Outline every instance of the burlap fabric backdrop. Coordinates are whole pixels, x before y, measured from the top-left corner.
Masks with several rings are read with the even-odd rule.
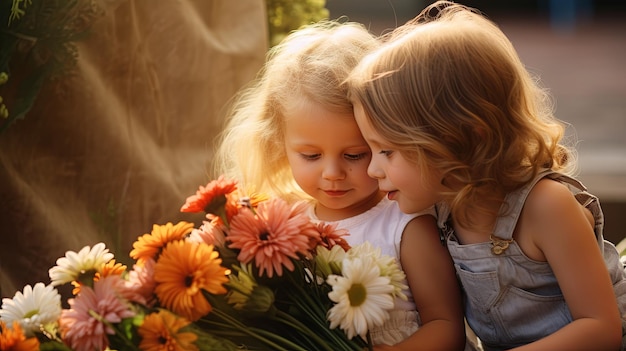
[[[120,261],[127,260],[132,243],[140,235],[151,231],[153,225],[182,220],[196,220],[178,212],[185,199],[209,180],[208,169],[211,161],[213,140],[222,127],[223,109],[228,99],[244,84],[252,79],[262,64],[268,44],[264,1],[183,0],[179,1],[104,1],[104,14],[93,23],[91,34],[87,39],[78,43],[79,55],[76,74],[45,85],[30,113],[0,135],[0,295],[9,298],[26,284],[49,283],[48,270],[68,250],[74,250],[103,241]]]

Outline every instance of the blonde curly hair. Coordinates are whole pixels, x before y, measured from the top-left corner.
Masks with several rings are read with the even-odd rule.
[[[284,133],[284,122],[291,108],[304,100],[321,105],[329,111],[341,113],[352,113],[352,105],[348,98],[345,80],[363,56],[378,46],[379,41],[360,24],[338,20],[324,20],[295,30],[267,53],[266,63],[255,80],[237,95],[227,117],[227,125],[221,135],[215,155],[213,170],[216,176],[221,174],[239,181],[240,187],[247,193],[262,193],[291,200],[309,198],[298,186],[293,178],[285,150]]]
[[[487,206],[481,207],[485,199],[502,200],[503,195],[520,187],[533,178],[540,169],[547,168],[569,173],[574,170],[574,152],[561,143],[565,127],[553,116],[553,105],[548,93],[525,68],[512,44],[497,25],[475,10],[452,2],[440,1],[423,10],[416,18],[388,34],[383,45],[364,59],[348,79],[352,100],[361,104],[372,127],[391,145],[422,169],[437,169],[443,176],[443,182],[451,191],[442,194],[446,202],[450,204],[453,217],[463,225],[472,227],[473,223],[467,214],[468,207],[492,213]]]

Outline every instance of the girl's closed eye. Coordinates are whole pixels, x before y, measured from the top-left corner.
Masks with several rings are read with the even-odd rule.
[[[361,153],[355,154],[344,154],[344,156],[347,160],[354,161],[360,160],[365,158],[367,157],[369,153],[365,152]]]
[[[387,157],[390,157],[392,155],[393,151],[394,150],[382,150],[378,152],[380,153],[378,154],[381,154]]]
[[[312,161],[316,160],[320,158],[320,154],[318,153],[311,154],[303,153],[298,154],[304,159],[308,161]]]

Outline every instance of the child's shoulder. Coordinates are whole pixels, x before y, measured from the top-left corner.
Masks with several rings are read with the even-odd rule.
[[[563,241],[574,240],[578,235],[585,236],[589,232],[583,228],[594,229],[594,216],[579,202],[572,188],[566,183],[547,177],[538,181],[528,194],[519,220],[517,238],[523,251],[533,258],[529,245],[524,246],[524,241],[531,242],[542,251],[541,255],[535,255],[535,259],[542,260],[546,247],[552,246],[557,248]]]
[[[568,186],[560,181],[549,177],[545,177],[538,181],[529,192],[524,205],[525,209],[531,214],[538,216],[544,216],[554,212],[564,205],[570,203],[568,204],[578,203],[575,198],[574,194]]]

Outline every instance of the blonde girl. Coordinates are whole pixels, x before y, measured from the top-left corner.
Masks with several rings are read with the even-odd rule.
[[[379,180],[379,185],[407,213],[419,211],[438,203],[438,223],[453,259],[464,292],[466,318],[486,350],[618,350],[622,344],[625,303],[625,277],[615,247],[602,238],[603,216],[597,199],[572,177],[575,156],[562,142],[564,127],[553,117],[549,98],[525,68],[509,40],[497,26],[475,10],[451,2],[441,1],[426,8],[420,15],[391,34],[386,43],[362,60],[349,79],[356,120],[373,153],[368,173]]]
[[[366,175],[371,153],[356,124],[344,80],[364,55],[378,46],[378,41],[361,24],[324,21],[295,31],[269,52],[266,64],[255,81],[236,98],[216,158],[216,173],[237,179],[247,193],[259,192],[292,200],[309,199],[311,216],[314,220],[337,223],[339,228],[347,229],[350,234],[346,239],[352,246],[367,241],[380,248],[383,254],[398,258],[407,278],[407,301],[398,299],[390,320],[380,327],[370,330],[374,343],[381,349],[386,345],[399,350],[464,349],[464,330],[460,291],[449,254],[440,241],[434,217],[427,211],[409,215],[404,213],[378,189],[377,181]]]

